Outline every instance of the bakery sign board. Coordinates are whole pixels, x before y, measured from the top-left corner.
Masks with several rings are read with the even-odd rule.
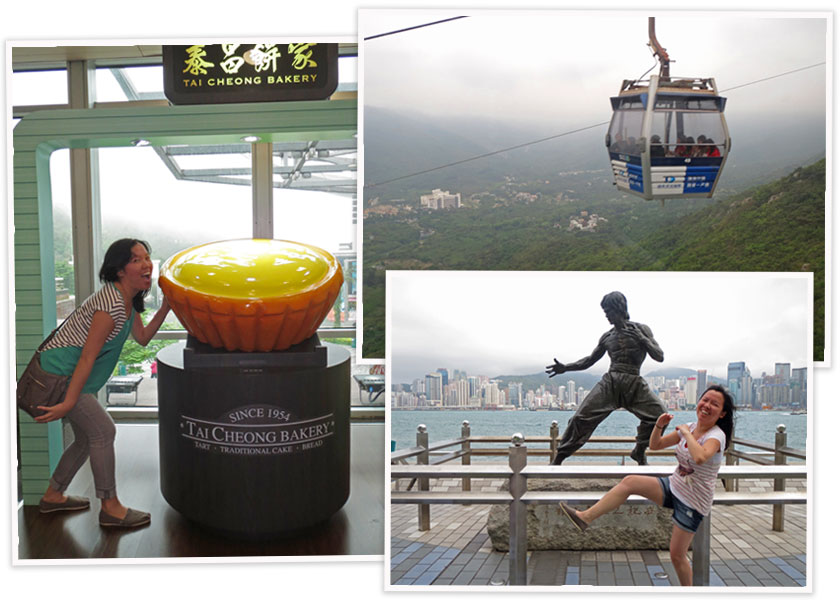
[[[336,90],[338,79],[338,43],[235,44],[206,45],[163,45],[164,93],[172,104],[200,104],[318,100],[326,99]]]

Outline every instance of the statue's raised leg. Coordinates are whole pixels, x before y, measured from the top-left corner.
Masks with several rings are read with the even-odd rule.
[[[611,386],[605,384],[606,377],[597,383],[583,401],[568,423],[561,439],[558,444],[557,453],[552,464],[559,465],[587,442],[599,424],[615,410],[616,405],[611,396],[610,391]]]

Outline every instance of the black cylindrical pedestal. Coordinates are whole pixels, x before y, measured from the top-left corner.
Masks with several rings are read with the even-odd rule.
[[[341,508],[349,496],[350,452],[349,398],[350,394],[350,358],[348,350],[327,343],[325,366],[266,366],[245,356],[239,368],[223,361],[224,367],[184,365],[184,341],[165,348],[158,355],[158,382],[161,491],[169,504],[189,519],[214,530],[245,537],[266,537],[302,528],[324,521]],[[301,361],[295,358],[289,364],[298,365]]]

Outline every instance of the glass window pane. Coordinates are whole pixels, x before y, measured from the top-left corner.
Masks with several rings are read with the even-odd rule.
[[[339,85],[339,89],[345,90],[353,90],[357,89],[358,77],[358,60],[356,56],[339,57],[339,77],[338,81]]]
[[[609,130],[610,140],[609,151],[632,154],[640,154],[640,147],[636,142],[641,136],[643,119],[645,113],[641,110],[619,110],[614,113]]]
[[[697,141],[701,135],[718,142],[724,142],[724,133],[721,119],[719,113],[685,113],[683,116],[683,123],[684,135],[693,137]]]
[[[13,72],[11,82],[11,100],[13,106],[23,106],[53,104],[68,104],[67,78],[66,70],[20,72]]]
[[[141,94],[157,94],[162,98],[164,97],[163,86],[163,67],[160,65],[151,65],[147,66],[140,66],[123,69],[130,79],[137,91]]]
[[[163,86],[163,68],[159,65],[150,65],[118,68],[96,68],[96,102],[116,102],[132,100],[164,99]]]
[[[658,135],[664,147],[665,156],[704,156],[708,155],[719,156],[725,142],[725,138],[722,119],[720,113],[714,112],[703,113],[699,112],[659,111],[653,113],[651,136],[654,143],[653,135]]]
[[[152,289],[146,301],[145,319],[151,318],[161,304],[162,294],[157,284],[158,267],[175,252],[203,243],[234,238],[250,238],[252,234],[252,195],[249,176],[245,185],[234,185],[176,178],[170,168],[181,174],[179,160],[193,152],[200,155],[213,151],[207,147],[179,147],[181,155],[166,156],[171,165],[166,165],[153,147],[138,148],[111,148],[99,150],[100,196],[103,254],[108,245],[116,239],[126,237],[142,239],[150,243],[155,268]],[[126,343],[116,372],[143,375],[136,398],[139,405],[157,405],[157,393],[152,366],[154,355],[166,342],[154,340],[145,349],[131,341]],[[111,394],[108,399],[110,404],[134,404],[133,394]],[[183,329],[171,311],[161,329]]]
[[[274,237],[314,245],[333,253],[342,265],[345,281],[335,307],[322,324],[323,328],[342,327],[354,327],[356,318],[356,275],[355,226],[353,222],[353,198],[320,192],[311,192],[274,188]]]
[[[71,195],[69,159],[69,150],[63,149],[53,153],[50,158],[50,169],[53,215],[53,241],[55,266],[56,310],[57,322],[61,323],[71,314],[75,307],[75,291],[73,245],[71,218]]]
[[[355,139],[321,140],[306,142],[277,143],[273,145],[274,211],[274,237],[316,245],[332,253],[342,265],[345,281],[334,308],[322,324],[322,328],[354,327],[356,316],[356,295],[355,206],[357,175],[357,143]]]

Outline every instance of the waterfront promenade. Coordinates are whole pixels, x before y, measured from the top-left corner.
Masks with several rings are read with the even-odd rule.
[[[413,505],[390,505],[390,580],[392,585],[480,586],[506,585],[508,580],[508,553],[493,551],[486,529],[486,518],[491,506],[446,504],[431,506],[431,530],[422,532],[417,529],[417,507]],[[772,507],[765,505],[741,506],[714,506],[712,513],[711,567],[710,586],[800,588],[806,586],[807,505],[785,506],[784,532],[772,531]],[[668,549],[643,551],[532,551],[528,552],[528,586],[584,585],[589,586],[678,586],[678,581],[670,561]],[[746,492],[773,491],[772,480],[740,480],[740,490]],[[458,491],[461,480],[430,480],[430,491]],[[501,482],[473,479],[473,491],[497,491]],[[791,491],[805,491],[806,480],[789,480],[786,488]]]

